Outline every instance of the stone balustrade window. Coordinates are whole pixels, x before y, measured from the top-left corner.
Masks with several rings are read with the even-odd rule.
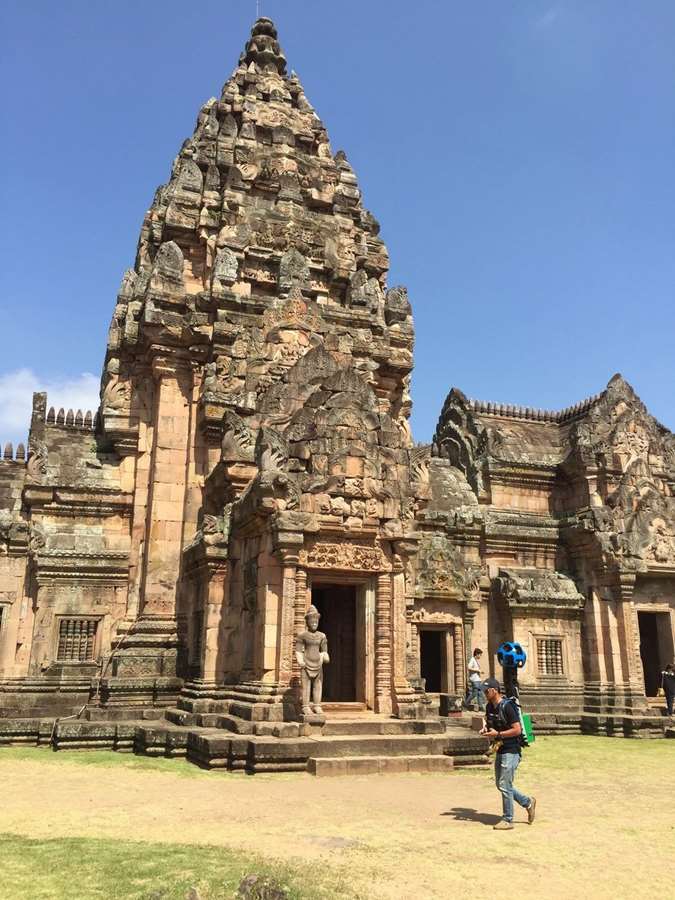
[[[59,635],[57,655],[57,660],[65,662],[87,662],[95,659],[95,648],[98,620],[77,618],[62,618],[59,624]]]
[[[537,640],[537,656],[538,674],[545,676],[560,676],[564,675],[562,638],[550,638]]]

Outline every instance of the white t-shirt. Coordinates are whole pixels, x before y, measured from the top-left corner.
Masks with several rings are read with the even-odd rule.
[[[479,682],[482,680],[480,674],[480,667],[479,663],[473,655],[468,665],[469,675],[469,680],[473,682]]]

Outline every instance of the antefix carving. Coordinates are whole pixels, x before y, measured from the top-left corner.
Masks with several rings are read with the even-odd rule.
[[[380,548],[349,543],[339,543],[317,542],[307,549],[300,552],[300,565],[310,567],[338,570],[351,570],[371,572],[389,571],[391,566]]]

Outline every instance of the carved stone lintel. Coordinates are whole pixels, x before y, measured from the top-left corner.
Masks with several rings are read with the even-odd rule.
[[[391,564],[387,559],[379,546],[369,546],[358,544],[316,541],[300,553],[300,564],[309,568],[329,569],[339,571],[382,572],[391,570]]]

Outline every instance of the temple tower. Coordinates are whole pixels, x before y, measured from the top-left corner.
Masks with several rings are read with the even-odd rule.
[[[125,274],[111,325],[101,391],[101,432],[122,459],[134,484],[126,639],[114,663],[110,691],[134,678],[173,675],[181,643],[193,672],[216,684],[225,677],[276,685],[290,679],[290,632],[304,614],[304,600],[291,599],[298,581],[297,554],[305,552],[305,535],[329,526],[385,560],[388,551],[378,542],[385,524],[391,536],[402,535],[401,517],[407,477],[413,332],[410,307],[404,287],[387,288],[388,255],[374,217],[364,208],[355,176],[343,152],[332,152],[323,124],[313,110],[295,73],[290,75],[271,20],[257,20],[237,66],[220,94],[202,106],[193,135],[181,147],[167,184],[159,188],[143,223],[134,268]],[[379,707],[391,706],[390,665],[378,664]],[[373,609],[381,648],[392,642],[389,618],[380,620]],[[271,632],[287,616],[275,638]],[[381,583],[383,597],[393,589]]]

